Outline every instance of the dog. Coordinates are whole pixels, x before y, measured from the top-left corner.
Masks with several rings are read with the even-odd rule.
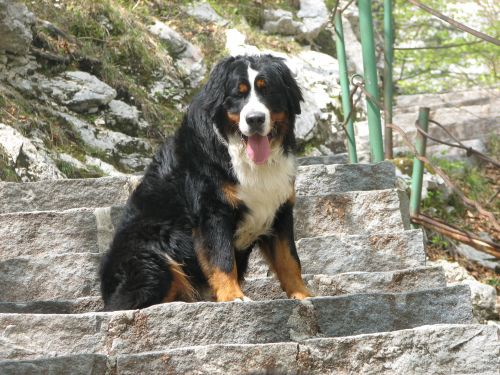
[[[199,300],[200,291],[208,288],[212,300],[220,302],[249,300],[242,291],[240,285],[246,272],[251,251],[257,244],[289,298],[303,299],[311,296],[302,279],[300,261],[295,247],[293,226],[294,186],[296,167],[294,154],[296,147],[294,132],[295,117],[301,112],[300,103],[303,99],[301,91],[283,59],[269,55],[226,57],[216,64],[205,86],[192,101],[180,127],[172,138],[168,139],[155,155],[142,180],[128,201],[124,217],[100,266],[101,291],[105,311],[143,308],[165,302]]]

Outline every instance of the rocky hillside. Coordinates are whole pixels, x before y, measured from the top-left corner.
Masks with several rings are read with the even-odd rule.
[[[0,181],[31,181],[51,179],[111,176],[141,172],[147,164],[156,146],[179,125],[184,110],[193,95],[205,81],[212,66],[220,58],[229,54],[268,52],[284,57],[302,87],[306,101],[297,124],[297,134],[301,153],[309,155],[330,154],[345,151],[339,96],[338,72],[330,11],[335,2],[318,0],[246,0],[236,3],[228,0],[207,2],[150,0],[40,0],[34,1],[0,0],[0,133]],[[351,72],[362,72],[361,51],[357,8],[353,3],[343,14],[349,68]],[[487,113],[489,124],[497,118],[497,111],[490,110],[498,100],[491,99],[481,114]],[[366,142],[366,126],[361,122],[357,129],[361,152]],[[412,127],[414,115],[410,113],[404,119]],[[358,120],[364,120],[362,107],[356,114]],[[379,32],[375,37],[380,46],[382,40]],[[375,21],[380,9],[374,6]],[[489,134],[486,126],[482,134]],[[342,7],[349,2],[341,0]]]

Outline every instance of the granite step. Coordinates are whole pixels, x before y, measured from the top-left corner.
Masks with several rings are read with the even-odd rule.
[[[20,212],[0,214],[0,261],[18,256],[39,255],[74,252],[104,252],[108,247],[123,214],[123,207],[79,208],[61,211]],[[350,192],[318,196],[297,197],[296,202],[295,217],[296,239],[333,234],[364,234],[381,231],[394,233],[408,228],[407,215],[400,212],[400,198],[406,201],[405,194],[395,189],[363,192]]]
[[[433,325],[398,331],[334,338],[313,339],[297,342],[286,342],[267,344],[229,344],[197,346],[151,352],[119,355],[115,357],[99,354],[82,354],[22,361],[0,361],[0,373],[7,375],[30,375],[47,374],[70,375],[99,375],[108,372],[119,375],[156,374],[206,374],[223,373],[228,375],[235,374],[383,374],[391,375],[410,374],[420,375],[437,374],[472,374],[497,375],[500,364],[500,350],[498,344],[498,329],[492,326],[474,325]]]
[[[0,357],[6,360],[39,358],[49,356],[61,356],[82,353],[117,355],[171,349],[197,345],[224,344],[256,344],[298,341],[315,338],[336,337],[409,329],[429,324],[468,324],[472,322],[472,311],[469,288],[464,286],[455,286],[408,293],[381,293],[361,294],[333,297],[316,297],[304,301],[288,300],[216,303],[208,302],[163,304],[140,310],[107,313],[63,314],[0,314]]]
[[[298,241],[297,246],[303,273],[312,274],[336,274],[350,272],[379,272],[425,266],[425,256],[422,230],[410,230],[395,234],[347,235],[305,238]],[[102,253],[69,252],[58,254],[55,248],[46,248],[46,253],[35,252],[34,256],[16,256],[6,259],[7,252],[0,252],[5,257],[0,257],[0,301],[23,301],[77,298],[95,295],[98,288],[98,279],[97,272]],[[256,249],[251,256],[248,277],[264,277],[270,275],[269,267]],[[74,251],[81,250],[75,245]]]
[[[294,212],[295,220],[295,233],[296,239],[337,234],[353,234],[364,235],[376,232],[393,233],[410,229],[408,199],[405,192],[397,189],[385,189],[387,190],[359,191],[312,196],[297,196]]]
[[[391,189],[395,187],[396,178],[394,165],[389,162],[382,162],[375,164],[354,164],[312,165],[299,167],[295,185],[296,193],[299,196],[314,195],[321,195],[353,191],[365,191]]]
[[[83,207],[90,208],[124,205],[130,194],[140,181],[141,176],[129,176],[127,177],[111,177],[91,179],[75,179],[21,183],[0,182],[0,213],[43,211],[60,211]],[[307,165],[298,169],[298,177],[295,188],[303,195],[315,184],[310,178],[321,177],[320,183],[334,184],[336,192],[363,190],[375,190],[393,188],[395,179],[394,168],[387,162],[374,165],[342,164],[323,166],[315,162],[330,164],[344,159],[335,155],[326,157],[300,158],[299,165]],[[324,170],[323,174],[319,170]],[[302,174],[306,175],[301,178]]]
[[[6,285],[0,296],[0,313],[9,313],[72,314],[102,310],[102,305],[99,290],[99,282],[95,272],[88,272],[88,276],[80,277],[66,281],[67,291],[58,285],[64,285],[62,280],[53,277],[47,272],[43,277],[39,277],[35,280],[24,279],[25,283],[19,282],[15,284],[6,279]],[[414,268],[384,272],[351,272],[334,275],[316,274],[304,274],[303,278],[313,294],[317,296],[334,296],[361,293],[389,292],[393,293],[417,291],[447,286],[443,271],[440,267],[419,267]],[[248,278],[243,285],[244,293],[253,300],[262,300],[287,299],[275,277],[264,277],[262,278]],[[37,288],[23,285],[40,285]],[[204,299],[209,299],[210,295],[205,295]]]
[[[137,175],[127,177],[109,177],[90,179],[70,179],[21,183],[0,182],[0,213],[40,211],[50,211],[65,210],[82,207],[103,207],[124,204],[140,179]]]
[[[321,164],[345,164],[349,162],[348,154],[346,153],[319,156],[297,157],[297,165],[300,166],[312,165]]]

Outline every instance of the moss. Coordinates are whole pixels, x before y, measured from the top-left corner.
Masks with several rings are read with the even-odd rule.
[[[8,156],[4,153],[2,149],[0,147],[0,181],[15,182],[19,182],[21,181],[15,170],[10,163],[9,160]]]
[[[85,169],[78,168],[71,164],[65,161],[59,160],[56,161],[56,165],[61,172],[65,174],[68,178],[72,179],[85,178],[96,178],[105,176],[105,173],[97,167],[93,166],[90,166]]]

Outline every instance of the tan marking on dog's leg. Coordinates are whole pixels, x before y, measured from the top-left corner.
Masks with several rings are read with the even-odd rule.
[[[244,300],[245,297],[240,287],[237,274],[236,262],[233,262],[232,270],[228,273],[221,270],[217,267],[213,266],[200,251],[197,251],[197,258],[203,271],[214,294],[214,297],[217,302],[223,302],[232,301],[238,299]]]
[[[308,297],[311,297],[312,295],[307,288],[302,278],[299,264],[296,259],[292,256],[289,246],[286,240],[277,238],[273,240],[274,248],[270,249],[267,244],[260,244],[261,250],[272,269],[277,276],[281,286],[289,298],[297,299],[301,300]]]
[[[196,292],[194,288],[190,282],[188,276],[184,272],[179,264],[170,259],[168,261],[168,266],[172,274],[173,279],[169,290],[163,301],[164,303],[180,300],[187,302],[195,301]]]

